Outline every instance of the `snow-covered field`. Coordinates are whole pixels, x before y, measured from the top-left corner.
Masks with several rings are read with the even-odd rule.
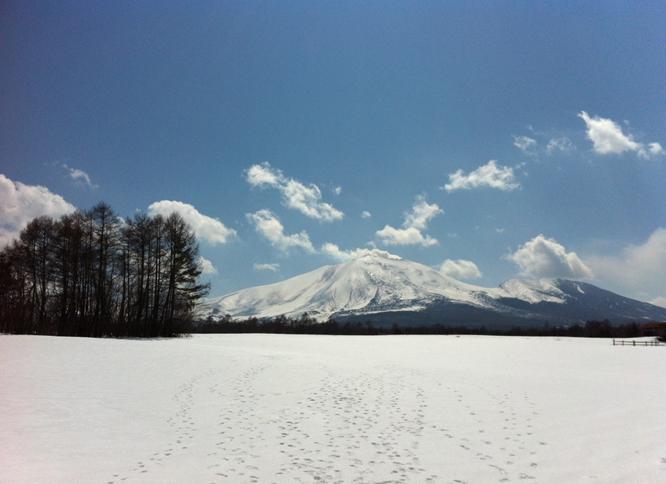
[[[666,482],[666,347],[613,347],[608,340],[450,336],[398,336],[362,337],[286,335],[202,335],[176,340],[106,340],[0,335],[0,483],[217,482],[517,482]]]

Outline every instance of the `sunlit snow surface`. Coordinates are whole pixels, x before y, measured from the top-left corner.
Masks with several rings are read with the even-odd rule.
[[[451,336],[400,336],[364,337],[280,335],[204,335],[181,339],[142,341],[0,335],[0,483],[217,482],[470,482],[567,482],[666,482],[666,347],[613,347],[609,340]]]

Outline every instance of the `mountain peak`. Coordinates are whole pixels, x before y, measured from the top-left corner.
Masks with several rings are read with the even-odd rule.
[[[353,251],[349,254],[349,260],[351,261],[360,259],[369,260],[378,259],[397,260],[401,260],[403,259],[399,256],[391,253],[380,249],[373,248],[371,249],[357,249]]]
[[[379,249],[360,249],[346,254],[346,261],[336,265],[328,265],[277,283],[242,290],[206,302],[202,312],[203,316],[221,317],[228,314],[236,318],[258,317],[265,318],[280,316],[298,317],[305,313],[321,321],[331,318],[348,319],[400,320],[403,324],[505,324],[503,325],[583,322],[589,319],[607,319],[621,321],[666,320],[666,310],[655,306],[626,298],[585,283],[560,279],[510,279],[496,288],[486,288],[463,283],[443,274],[435,268],[404,259]]]

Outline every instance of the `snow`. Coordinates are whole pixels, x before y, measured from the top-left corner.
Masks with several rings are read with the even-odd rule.
[[[401,258],[384,251],[367,249],[357,251],[348,261],[335,265],[328,265],[277,283],[245,289],[207,301],[200,307],[199,316],[203,319],[210,317],[217,320],[228,314],[237,320],[251,317],[269,318],[283,315],[296,318],[306,313],[312,318],[323,322],[331,317],[340,319],[351,316],[412,311],[422,312],[434,309],[433,322],[441,322],[442,307],[467,306],[470,315],[478,316],[479,312],[498,315],[500,320],[508,316],[520,321],[539,322],[581,323],[590,318],[591,312],[596,317],[627,322],[640,319],[659,320],[666,318],[666,313],[657,307],[607,292],[588,284],[585,292],[579,283],[562,279],[512,279],[493,289],[460,282],[431,267]],[[566,314],[553,308],[552,304],[568,306]],[[531,306],[516,304],[516,299]],[[613,307],[616,314],[608,314]],[[550,303],[538,307],[539,303]]]
[[[519,299],[534,304],[541,302],[548,302],[562,304],[566,302],[566,295],[556,285],[556,280],[550,279],[524,280],[518,279],[512,279],[505,282],[497,289],[488,289],[489,293],[496,298],[506,297]]]
[[[613,347],[609,340],[464,336],[393,336],[371,337],[293,335],[197,335],[190,338],[142,341],[30,336],[0,336],[0,483],[130,482],[455,482],[521,481],[546,483],[627,482],[666,482],[666,384],[666,347]]]
[[[435,298],[443,298],[480,307],[488,307],[486,289],[461,282],[447,276],[432,267],[399,258],[383,251],[364,251],[361,255],[341,264],[324,266],[313,271],[273,284],[246,289],[212,300],[206,305],[203,314],[204,318],[216,310],[218,316],[229,314],[235,317],[272,317],[283,315],[298,317],[305,312],[320,320],[325,320],[335,313],[360,311],[367,313],[389,310],[420,310]]]

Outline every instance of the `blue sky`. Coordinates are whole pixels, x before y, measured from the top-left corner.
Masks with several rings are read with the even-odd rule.
[[[197,214],[220,220],[224,228],[201,217],[201,253],[218,271],[210,276],[213,295],[282,279],[350,256],[321,246],[329,242],[344,251],[373,246],[435,267],[451,259],[445,270],[479,285],[495,285],[513,276],[583,278],[631,296],[666,304],[666,156],[661,147],[666,145],[666,4],[660,2],[313,2],[6,2],[1,6],[0,83],[0,173],[4,174],[2,229],[9,234],[39,207],[54,214],[70,205],[86,208],[103,198],[123,216],[165,200],[193,206]],[[47,187],[47,201],[33,202],[30,186]],[[272,180],[250,178],[251,167]],[[322,203],[343,215],[330,217]],[[281,240],[274,221],[284,226]]]

